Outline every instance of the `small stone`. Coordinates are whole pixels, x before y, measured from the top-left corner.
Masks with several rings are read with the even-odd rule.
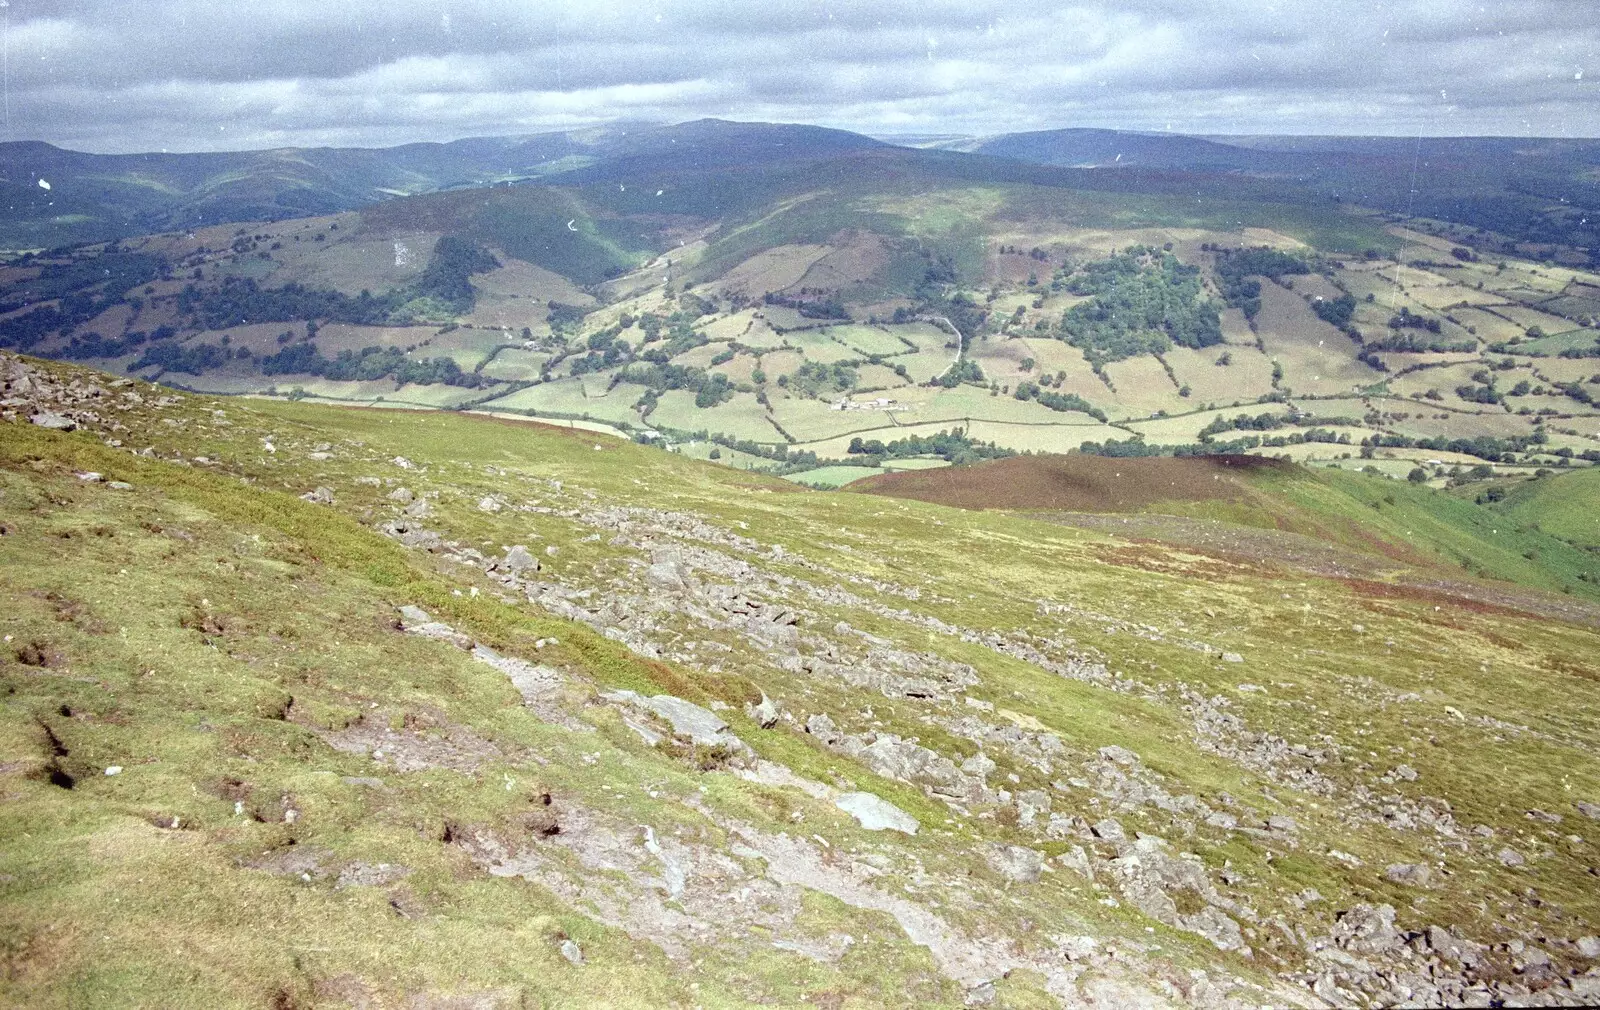
[[[1526,812],[1526,817],[1531,820],[1537,821],[1550,824],[1559,824],[1563,819],[1561,815],[1548,812],[1534,807]]]
[[[1044,863],[1043,854],[1025,846],[1009,845],[990,846],[986,852],[987,860],[993,869],[1009,880],[1018,883],[1032,883],[1038,881],[1042,875]]]
[[[865,830],[894,830],[914,836],[920,828],[919,822],[907,812],[871,793],[865,792],[842,793],[835,801],[835,806],[855,818]]]
[[[1385,872],[1385,877],[1389,882],[1406,886],[1427,887],[1431,880],[1431,869],[1427,864],[1416,863],[1410,864],[1398,863],[1389,865]]]
[[[131,490],[134,486],[130,483],[121,481],[109,481],[106,486],[115,490]]]
[[[1511,868],[1519,867],[1525,865],[1525,858],[1515,850],[1508,847],[1501,849],[1497,856],[1500,863],[1504,866]]]
[[[1231,652],[1223,652],[1222,657],[1223,661],[1230,663],[1240,663],[1244,662],[1243,656],[1237,653]]]
[[[121,765],[113,765],[105,767],[104,772],[105,776],[115,776],[121,773],[123,769]]]
[[[1137,754],[1123,747],[1116,745],[1109,745],[1099,748],[1098,753],[1102,760],[1107,760],[1119,765],[1129,766],[1138,764],[1140,760]]]
[[[1579,938],[1575,943],[1577,950],[1583,957],[1591,959],[1600,959],[1600,937],[1590,935]]]
[[[92,483],[100,482],[104,479],[102,474],[98,472],[89,471],[87,472],[80,472],[75,475],[82,481]]]
[[[763,693],[760,704],[746,704],[745,713],[763,729],[770,729],[778,722],[780,715],[778,705]]]
[[[414,493],[403,486],[394,490],[387,496],[387,500],[401,504],[409,504],[413,502],[415,498]]]
[[[1600,804],[1597,804],[1584,801],[1575,801],[1575,808],[1584,816],[1591,819],[1600,820]]]
[[[540,569],[540,562],[529,552],[525,546],[519,544],[507,549],[504,559],[497,566],[518,575],[531,571],[536,572]]]
[[[1106,818],[1090,826],[1095,837],[1106,841],[1115,842],[1125,841],[1127,836],[1120,822],[1113,818]]]
[[[77,426],[74,421],[61,415],[46,411],[39,411],[30,416],[29,420],[34,425],[51,430],[56,430],[68,432],[75,430]]]
[[[570,938],[564,940],[560,946],[560,953],[568,962],[576,966],[582,966],[586,962],[579,945]]]
[[[480,511],[488,513],[499,513],[504,507],[501,502],[490,496],[486,496],[479,499],[477,506]]]
[[[334,493],[331,488],[324,486],[318,486],[314,491],[305,493],[300,496],[303,500],[314,503],[323,504],[334,504]]]
[[[419,498],[408,505],[403,510],[404,514],[412,518],[425,518],[431,513],[431,507],[429,503],[426,499]]]
[[[1268,830],[1285,833],[1294,832],[1297,828],[1297,823],[1293,818],[1286,815],[1279,814],[1270,816],[1266,822]]]

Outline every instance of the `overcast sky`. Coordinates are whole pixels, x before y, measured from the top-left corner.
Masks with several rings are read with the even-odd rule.
[[[631,2],[556,0],[0,0],[4,4],[5,139],[37,139],[91,151],[210,150],[302,145],[365,146],[535,132],[623,119],[674,122],[707,116],[812,123],[874,133],[995,133],[1074,126],[1217,133],[1492,134],[1600,137],[1600,17],[1594,0],[1292,0],[1128,0],[1116,4],[923,0],[638,0]]]

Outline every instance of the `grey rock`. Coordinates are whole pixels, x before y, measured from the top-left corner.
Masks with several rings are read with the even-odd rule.
[[[682,592],[692,589],[692,577],[687,567],[674,557],[653,562],[646,570],[645,577],[646,584],[653,589],[669,592]]]
[[[504,508],[503,504],[495,498],[486,496],[479,499],[477,506],[479,510],[488,513],[498,513]]]
[[[319,486],[312,491],[299,496],[305,501],[321,504],[333,504],[335,499],[333,490],[325,486]]]
[[[107,487],[116,490],[131,490],[134,486],[130,483],[122,481],[113,480],[107,483]]]
[[[1376,905],[1357,904],[1339,915],[1333,931],[1334,942],[1340,948],[1356,954],[1379,954],[1397,951],[1404,943],[1404,939],[1394,925],[1395,909],[1389,904]]]
[[[1591,819],[1600,820],[1600,804],[1597,804],[1584,801],[1576,801],[1574,805],[1577,810],[1584,816]]]
[[[1266,823],[1268,830],[1284,833],[1289,833],[1297,830],[1297,822],[1291,817],[1282,814],[1269,816]]]
[[[1406,886],[1421,887],[1428,887],[1431,881],[1432,870],[1428,865],[1420,863],[1398,863],[1389,865],[1385,872],[1385,877],[1389,882]]]
[[[363,862],[355,862],[344,868],[339,874],[335,886],[340,889],[355,886],[385,886],[404,878],[412,872],[408,867],[385,863],[371,864]]]
[[[832,745],[838,742],[842,737],[834,721],[824,713],[817,713],[808,717],[805,726],[807,732],[816,737],[826,745]]]
[[[529,552],[525,546],[518,544],[507,549],[505,557],[495,566],[517,575],[539,571],[541,566],[539,561]]]
[[[1095,837],[1112,843],[1126,841],[1127,836],[1120,822],[1113,818],[1106,818],[1090,826]]]
[[[1470,966],[1476,964],[1484,950],[1483,946],[1457,937],[1442,927],[1430,925],[1425,932],[1424,937],[1428,949],[1441,957]]]
[[[1240,654],[1232,652],[1224,652],[1221,657],[1225,662],[1234,663],[1241,663],[1245,660]]]
[[[1098,753],[1102,760],[1107,760],[1119,765],[1130,766],[1138,764],[1140,760],[1137,754],[1127,749],[1117,745],[1109,745],[1099,748]]]
[[[47,411],[39,411],[29,417],[30,423],[51,430],[58,430],[68,432],[75,430],[77,426],[75,421],[61,415]]]
[[[974,986],[967,991],[964,998],[964,1006],[971,1007],[991,1006],[997,998],[997,991],[993,981],[986,981]]]
[[[761,702],[757,704],[746,704],[745,709],[746,715],[758,724],[762,729],[769,729],[776,725],[780,717],[780,712],[777,704],[763,693]]]
[[[1526,812],[1526,817],[1531,820],[1549,824],[1559,824],[1563,819],[1561,815],[1545,811],[1534,807]]]
[[[642,696],[632,691],[614,691],[601,694],[604,699],[624,703],[649,712],[668,722],[676,733],[699,745],[715,746],[742,747],[741,741],[729,731],[727,723],[710,710],[671,695]]]
[[[576,966],[581,966],[585,964],[585,959],[579,946],[576,942],[569,938],[564,940],[560,946],[560,953],[568,962]]]
[[[1523,866],[1527,860],[1517,851],[1509,847],[1506,847],[1501,849],[1497,856],[1498,861],[1505,867],[1512,868]]]
[[[1600,937],[1591,935],[1579,938],[1575,943],[1578,952],[1584,957],[1591,959],[1600,959]]]
[[[415,499],[415,495],[410,490],[403,486],[397,488],[386,497],[390,501],[405,505],[412,503]]]
[[[402,619],[402,628],[405,632],[422,637],[445,642],[464,650],[471,650],[474,644],[471,638],[457,631],[448,624],[431,620],[425,612],[414,606],[408,605],[400,608]]]
[[[872,793],[864,792],[847,792],[835,798],[835,806],[855,818],[865,830],[895,830],[914,836],[920,828],[919,822],[910,814]]]
[[[984,778],[995,770],[997,766],[995,762],[980,751],[979,753],[963,761],[960,767],[961,771],[980,778]]]
[[[1094,875],[1092,865],[1085,849],[1080,845],[1073,845],[1070,849],[1057,856],[1055,861],[1064,867],[1073,871],[1086,879],[1092,880]]]
[[[423,518],[427,516],[431,513],[431,507],[426,499],[419,498],[405,507],[403,511],[405,515],[414,518]]]
[[[1043,873],[1044,857],[1040,852],[1024,846],[1010,845],[992,845],[985,850],[986,859],[991,867],[1008,880],[1019,883],[1032,883],[1038,881]]]

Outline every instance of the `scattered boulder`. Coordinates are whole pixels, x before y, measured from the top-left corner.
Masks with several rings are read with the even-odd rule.
[[[76,422],[62,415],[47,411],[38,411],[29,417],[30,423],[47,429],[68,432],[75,430],[77,426]]]
[[[495,570],[505,571],[518,576],[539,571],[541,567],[540,562],[528,550],[524,545],[517,544],[507,549],[504,557],[493,566]]]
[[[680,698],[665,694],[648,697],[624,689],[602,693],[601,697],[607,700],[624,704],[653,714],[671,725],[675,734],[686,738],[695,744],[705,746],[720,746],[741,750],[744,744],[730,730],[727,723],[712,711]]]
[[[581,966],[586,963],[580,947],[576,942],[569,938],[562,941],[559,949],[562,957],[575,966]]]
[[[835,798],[835,806],[855,818],[865,830],[895,830],[914,836],[920,828],[919,822],[910,814],[872,793],[866,792],[847,792]]]
[[[403,509],[404,515],[414,518],[423,518],[427,516],[431,513],[431,507],[426,499],[422,498],[418,498]]]
[[[1431,881],[1432,871],[1428,864],[1418,863],[1398,863],[1389,865],[1385,872],[1385,877],[1389,882],[1405,886],[1420,887],[1428,887]]]
[[[1101,759],[1125,766],[1130,766],[1138,764],[1140,760],[1137,754],[1123,747],[1116,745],[1110,745],[1099,748],[1098,752]]]
[[[1266,822],[1267,829],[1274,832],[1283,833],[1291,833],[1297,830],[1297,822],[1291,817],[1279,814],[1270,816]]]
[[[470,637],[459,632],[446,623],[434,621],[425,611],[411,605],[407,605],[400,608],[402,630],[410,634],[445,642],[464,650],[473,650],[474,644]]]
[[[334,493],[332,489],[325,486],[318,486],[312,491],[300,495],[301,500],[319,504],[334,504]]]
[[[1394,927],[1395,909],[1389,904],[1376,905],[1358,904],[1340,914],[1333,930],[1333,939],[1336,946],[1356,954],[1382,954],[1397,951],[1404,943],[1403,935]]]
[[[1526,860],[1520,853],[1509,847],[1503,847],[1497,855],[1497,858],[1502,865],[1509,868],[1515,868],[1525,865]]]
[[[1528,809],[1525,816],[1530,820],[1548,824],[1557,824],[1561,823],[1563,819],[1561,815],[1545,811],[1537,808]]]
[[[1042,875],[1044,864],[1043,854],[1026,846],[1008,845],[991,845],[985,850],[986,858],[990,866],[999,874],[1012,882],[1031,883],[1038,881]]]
[[[1106,818],[1091,825],[1091,831],[1096,838],[1113,843],[1123,842],[1127,840],[1127,836],[1120,822],[1113,818]]]
[[[1579,938],[1575,943],[1576,948],[1582,956],[1591,959],[1600,959],[1600,937],[1591,935]]]
[[[1441,957],[1469,966],[1476,965],[1484,950],[1482,945],[1457,937],[1444,928],[1431,924],[1424,933],[1424,941],[1428,950]]]
[[[1574,805],[1578,812],[1589,819],[1600,820],[1600,804],[1597,804],[1584,801],[1576,801]]]
[[[745,707],[746,715],[758,724],[762,729],[769,729],[777,724],[780,714],[777,704],[763,693],[760,704],[747,703]]]
[[[403,505],[410,505],[415,499],[415,495],[407,488],[403,486],[397,488],[387,496],[387,500]]]
[[[477,506],[480,511],[488,513],[499,513],[505,506],[498,500],[491,496],[486,496],[479,499]]]

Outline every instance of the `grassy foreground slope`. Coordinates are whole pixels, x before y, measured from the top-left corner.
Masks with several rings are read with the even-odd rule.
[[[574,432],[477,417],[191,397],[49,363],[2,359],[7,418],[0,422],[0,707],[0,999],[26,1006],[963,1006],[1316,1006],[1526,996],[1581,1003],[1596,991],[1585,938],[1600,929],[1591,840],[1600,791],[1595,627],[1437,596],[1391,594],[1008,515],[817,491]],[[716,711],[730,729],[696,743],[611,690],[671,695]],[[916,819],[917,834],[866,830],[833,802],[859,790]],[[453,634],[395,613],[418,605]],[[47,408],[79,431],[29,424]],[[782,714],[745,708],[767,696]]]

